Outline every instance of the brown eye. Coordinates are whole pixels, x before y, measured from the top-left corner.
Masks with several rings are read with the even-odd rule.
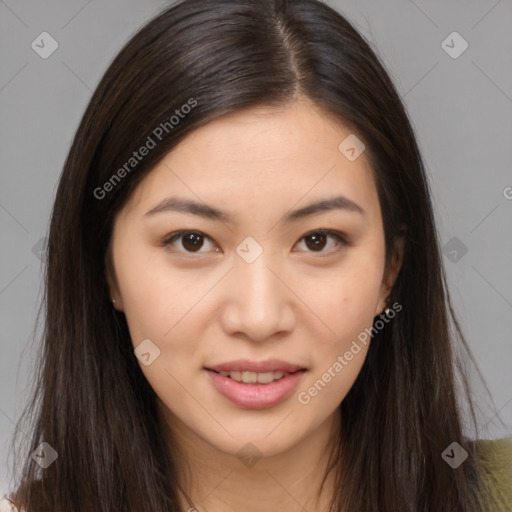
[[[325,247],[327,240],[327,235],[320,233],[321,234],[316,234],[310,235],[307,237],[305,237],[307,247],[315,251],[319,250],[320,251]]]
[[[197,253],[208,252],[206,251],[200,251],[203,247],[205,240],[211,240],[208,236],[203,233],[196,231],[178,231],[170,235],[162,241],[162,246],[172,245],[181,238],[181,250],[179,246],[175,247],[182,252]]]
[[[183,247],[187,250],[193,252],[200,249],[204,243],[203,236],[199,234],[194,233],[190,233],[183,236],[182,243]]]
[[[304,242],[309,252],[315,252],[319,253],[330,252],[333,246],[333,243],[329,244],[329,239],[334,239],[340,249],[344,246],[348,246],[349,244],[344,236],[340,233],[330,230],[318,230],[309,233],[303,236],[300,241],[304,240]],[[328,246],[328,250],[324,250],[326,246]],[[334,242],[334,247],[337,245]]]

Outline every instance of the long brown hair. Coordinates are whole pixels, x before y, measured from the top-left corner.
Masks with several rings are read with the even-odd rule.
[[[468,423],[476,432],[476,421],[464,365],[471,356],[451,306],[442,265],[428,182],[413,130],[403,104],[379,58],[364,39],[343,16],[318,0],[185,0],[171,6],[145,25],[120,51],[97,86],[76,133],[60,179],[51,218],[46,273],[44,338],[34,384],[34,395],[23,416],[31,421],[31,441],[17,457],[24,464],[12,499],[30,512],[178,511],[178,477],[158,422],[155,394],[142,373],[134,353],[124,315],[112,310],[105,277],[105,256],[115,216],[137,184],[167,152],[198,127],[225,114],[258,105],[284,106],[300,95],[350,128],[364,143],[374,171],[383,218],[388,263],[399,227],[406,225],[404,261],[390,298],[403,306],[403,312],[378,332],[357,380],[341,405],[341,440],[331,462],[338,482],[331,510],[395,512],[478,511],[479,466],[459,401],[469,405]],[[44,471],[28,456],[44,440],[58,452],[58,459]],[[454,441],[471,455],[461,466],[453,470],[440,455]],[[156,143],[145,157],[127,165],[135,150],[146,144],[149,136]]]

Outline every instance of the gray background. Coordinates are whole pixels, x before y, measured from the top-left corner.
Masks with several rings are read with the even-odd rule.
[[[511,269],[512,229],[512,2],[508,0],[421,0],[356,1],[340,0],[328,2],[347,16],[365,36],[372,41],[405,100],[424,155],[431,183],[450,291],[465,334],[506,426],[499,425],[483,394],[478,394],[481,411],[479,438],[512,436],[512,273]],[[48,227],[49,216],[58,179],[75,130],[93,90],[115,53],[139,26],[169,3],[162,0],[47,0],[0,0],[0,106],[1,112],[0,141],[0,227],[2,235],[0,277],[1,352],[0,375],[0,492],[7,488],[7,445],[24,404],[34,353],[31,344],[38,302],[41,298],[42,268],[38,253]],[[58,50],[43,60],[30,45],[43,32],[48,32],[58,42]],[[455,59],[446,52],[459,52],[463,41],[447,37],[456,30],[470,46]]]

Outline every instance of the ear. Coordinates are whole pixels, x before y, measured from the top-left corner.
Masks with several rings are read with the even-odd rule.
[[[119,311],[123,311],[123,307],[122,300],[113,264],[111,244],[110,242],[105,253],[105,258],[104,262],[105,266],[105,276],[109,291],[109,300],[114,308]],[[115,303],[112,302],[112,299],[115,299]]]
[[[375,316],[383,313],[386,308],[391,305],[386,303],[391,292],[397,277],[402,266],[405,246],[405,234],[401,234],[394,238],[394,245],[390,262],[385,271],[381,287],[379,301],[375,312]]]

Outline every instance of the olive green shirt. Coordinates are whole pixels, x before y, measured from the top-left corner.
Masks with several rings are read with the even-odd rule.
[[[483,483],[481,492],[482,492],[483,501],[490,512],[512,512],[512,437],[494,440],[479,440],[474,443],[482,466],[482,477]]]

